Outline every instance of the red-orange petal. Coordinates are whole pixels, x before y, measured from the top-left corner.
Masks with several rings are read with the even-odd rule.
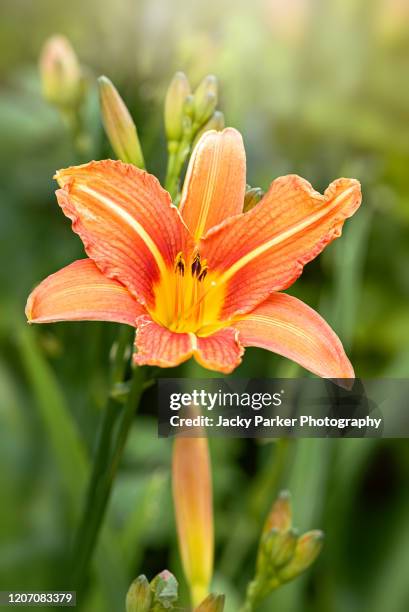
[[[293,174],[275,180],[267,193],[258,205],[247,213],[230,219],[204,236],[200,248],[202,257],[206,258],[209,270],[220,274],[217,283],[226,285],[225,301],[221,314],[221,319],[228,319],[238,313],[247,313],[271,293],[289,287],[300,275],[304,265],[317,256],[329,242],[340,236],[344,221],[356,211],[361,201],[360,183],[353,179],[339,179],[333,182],[322,195],[313,189],[309,182]]]
[[[245,152],[241,135],[238,131],[232,128],[227,128],[220,132],[212,130],[204,133],[193,152],[189,164],[183,188],[180,210],[184,220],[196,241],[210,228],[218,224],[228,217],[242,212],[245,192],[246,176],[246,167]]]
[[[29,323],[47,323],[61,321],[93,320],[117,322],[135,326],[135,319],[146,311],[134,298],[126,288],[117,281],[106,278],[90,258],[76,261],[55,273],[49,276],[38,285],[29,296],[26,307],[26,315]]]
[[[176,333],[154,322],[148,315],[137,318],[137,332],[135,341],[136,349],[134,360],[139,365],[153,365],[163,367],[174,367],[194,356],[201,365],[208,369],[228,373],[235,369],[240,364],[243,348],[237,339],[238,332],[231,328],[226,328],[206,337],[198,337],[191,333]]]
[[[275,293],[234,325],[239,332],[239,340],[245,346],[255,346],[263,348],[289,358],[320,377],[329,378],[354,378],[354,371],[339,339],[332,329],[318,313],[297,298],[281,293]]]
[[[225,373],[231,373],[241,362],[241,358],[244,352],[244,348],[239,341],[239,337],[237,331],[230,327],[220,330],[209,336],[197,338],[197,348],[194,353],[195,359],[205,368]]]
[[[125,164],[119,161],[105,160],[57,171],[56,177],[61,189],[57,191],[58,201],[66,216],[72,220],[73,230],[80,235],[87,253],[105,275],[122,282],[141,303],[154,305],[153,285],[166,270],[173,267],[175,256],[185,249],[188,232],[182,221],[178,211],[172,204],[169,194],[162,188],[156,178],[130,164]]]
[[[174,367],[187,360],[192,356],[192,342],[189,334],[185,333],[178,334],[154,322],[149,316],[145,315],[138,318],[136,323],[137,327],[137,331],[135,341],[136,352],[134,354],[134,361],[139,365],[152,365],[162,367]]]

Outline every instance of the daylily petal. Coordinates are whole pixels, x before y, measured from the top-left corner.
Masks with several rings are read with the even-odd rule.
[[[26,315],[29,323],[45,323],[61,321],[90,320],[111,321],[135,326],[135,319],[146,311],[133,297],[125,287],[116,281],[106,278],[90,258],[76,261],[46,278],[29,296],[26,307]]]
[[[137,350],[134,354],[134,361],[139,365],[152,365],[162,367],[172,367],[176,366],[190,358],[192,354],[192,343],[190,335],[186,333],[176,333],[154,322],[149,316],[145,315],[138,318],[136,322],[137,328],[135,342],[135,346]]]
[[[218,224],[228,217],[242,212],[245,192],[246,167],[245,154],[242,138],[239,132],[232,128],[227,128],[221,132],[209,131],[202,136],[194,150],[190,160],[183,188],[180,210],[185,221],[196,241],[210,228]]]
[[[153,305],[154,300],[152,285],[168,268],[172,268],[177,253],[185,250],[188,233],[177,210],[171,203],[170,196],[160,185],[155,177],[133,166],[119,161],[105,160],[57,171],[56,177],[61,188],[57,193],[58,201],[66,216],[72,220],[73,230],[80,235],[89,256],[106,276],[121,281],[141,303]]]
[[[225,373],[231,373],[241,362],[241,358],[245,350],[239,340],[239,336],[236,330],[231,327],[220,330],[208,336],[196,338],[197,346],[194,355],[197,361],[205,368]]]
[[[237,339],[238,333],[235,329],[226,328],[206,337],[198,337],[191,333],[176,333],[156,323],[149,316],[143,315],[136,320],[137,330],[135,342],[137,351],[134,355],[135,362],[139,365],[153,365],[163,367],[173,367],[194,356],[203,367],[221,372],[228,373],[235,369],[240,364],[243,348]]]
[[[354,378],[354,372],[351,364],[347,357],[340,341],[336,334],[318,313],[297,298],[281,293],[274,294],[235,324],[235,328],[239,330],[239,340],[245,346],[257,346],[282,355],[296,362],[308,370],[319,376],[327,378]]]
[[[235,314],[248,312],[273,292],[289,287],[300,275],[304,265],[317,256],[329,242],[340,236],[345,219],[351,216],[361,204],[360,182],[352,179],[339,179],[331,183],[323,195],[314,190],[308,182],[297,176],[291,175],[275,180],[267,193],[258,205],[247,213],[227,220],[220,226],[209,232],[201,242],[200,253],[206,259],[210,271],[216,275],[215,280],[219,286],[226,284],[224,305],[221,314],[221,319],[228,319]]]

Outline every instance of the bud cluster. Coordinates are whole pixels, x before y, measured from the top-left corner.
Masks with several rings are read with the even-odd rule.
[[[220,130],[224,128],[224,117],[222,112],[216,110],[218,99],[218,84],[215,76],[209,75],[204,78],[193,93],[189,82],[184,72],[177,72],[170,83],[166,96],[164,117],[166,133],[170,149],[175,149],[175,145],[184,141],[191,144],[195,138],[197,139],[203,132],[212,129]]]
[[[159,574],[149,583],[145,575],[141,575],[132,582],[128,591],[126,598],[126,612],[164,612],[181,609],[178,605],[178,583],[175,577],[169,571],[165,570]],[[195,610],[195,612],[223,612],[225,599],[223,595],[210,594]]]
[[[177,72],[170,83],[166,96],[164,116],[169,156],[166,186],[174,198],[177,194],[178,179],[184,163],[191,149],[198,141],[204,132],[214,129],[220,131],[225,127],[224,114],[216,109],[218,101],[218,83],[215,76],[209,75],[204,78],[193,92],[186,76],[183,72]]]
[[[159,574],[149,583],[145,575],[141,575],[132,582],[126,597],[126,612],[159,612],[173,610],[178,598],[178,583],[175,577],[169,571],[165,570]]]
[[[260,541],[256,567],[256,575],[254,579],[249,585],[247,595],[247,601],[251,603],[250,609],[281,585],[295,578],[311,566],[321,551],[323,538],[323,532],[316,530],[310,531],[301,536],[292,526],[292,517],[290,497],[288,492],[282,492],[274,504],[265,524]]]

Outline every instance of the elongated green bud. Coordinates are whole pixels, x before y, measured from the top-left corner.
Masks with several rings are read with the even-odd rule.
[[[315,530],[306,533],[298,539],[294,554],[290,562],[281,569],[279,570],[278,574],[280,582],[286,582],[294,578],[311,566],[318,556],[322,548],[324,535],[321,531]]]
[[[196,609],[195,607],[195,612],[223,612],[224,608],[225,600],[225,595],[220,595],[210,594]]]
[[[289,563],[294,556],[298,538],[298,533],[295,529],[291,529],[281,534],[282,535],[280,545],[273,559],[274,567],[277,568],[281,567]]]
[[[185,98],[185,102],[183,107],[183,111],[184,115],[192,120],[194,113],[194,97],[191,93]]]
[[[119,159],[127,163],[131,163],[140,168],[144,168],[145,166],[143,155],[136,128],[132,118],[124,102],[112,82],[106,76],[101,76],[98,80],[99,86],[100,104],[102,119],[106,134],[114,152]]]
[[[50,103],[64,109],[75,109],[81,103],[85,93],[85,84],[81,67],[75,52],[69,41],[65,36],[57,35],[48,39],[45,43],[41,53],[39,65],[42,84],[42,90],[44,98]]]
[[[183,131],[183,117],[187,112],[186,103],[191,91],[189,82],[186,76],[183,72],[177,72],[173,78],[168,88],[165,101],[165,108],[164,113],[166,134],[169,141],[180,141]]]
[[[216,108],[218,101],[218,85],[217,78],[213,75],[208,75],[200,83],[194,93],[194,120],[197,126],[200,127],[210,119]]]
[[[276,529],[271,529],[270,532],[262,534],[260,542],[257,560],[257,573],[267,575],[274,566],[272,559],[274,558],[275,552],[279,547],[281,539],[281,533]]]
[[[149,612],[152,601],[151,589],[147,579],[143,574],[133,581],[128,591],[126,598],[126,612]]]
[[[223,111],[215,111],[213,115],[203,127],[202,132],[210,130],[222,131],[225,127],[225,119]]]

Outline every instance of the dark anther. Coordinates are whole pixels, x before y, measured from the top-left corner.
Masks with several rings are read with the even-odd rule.
[[[199,283],[200,282],[202,282],[205,278],[207,274],[208,268],[206,267],[204,267],[198,276]]]
[[[177,272],[182,276],[184,276],[185,269],[185,265],[182,253],[178,253],[176,257],[175,264],[175,272]]]
[[[192,264],[191,267],[192,276],[197,276],[198,278],[201,273],[201,268],[202,270],[201,263],[200,254],[196,253]]]
[[[183,261],[179,261],[177,265],[177,269],[181,276],[184,276],[185,267]]]

